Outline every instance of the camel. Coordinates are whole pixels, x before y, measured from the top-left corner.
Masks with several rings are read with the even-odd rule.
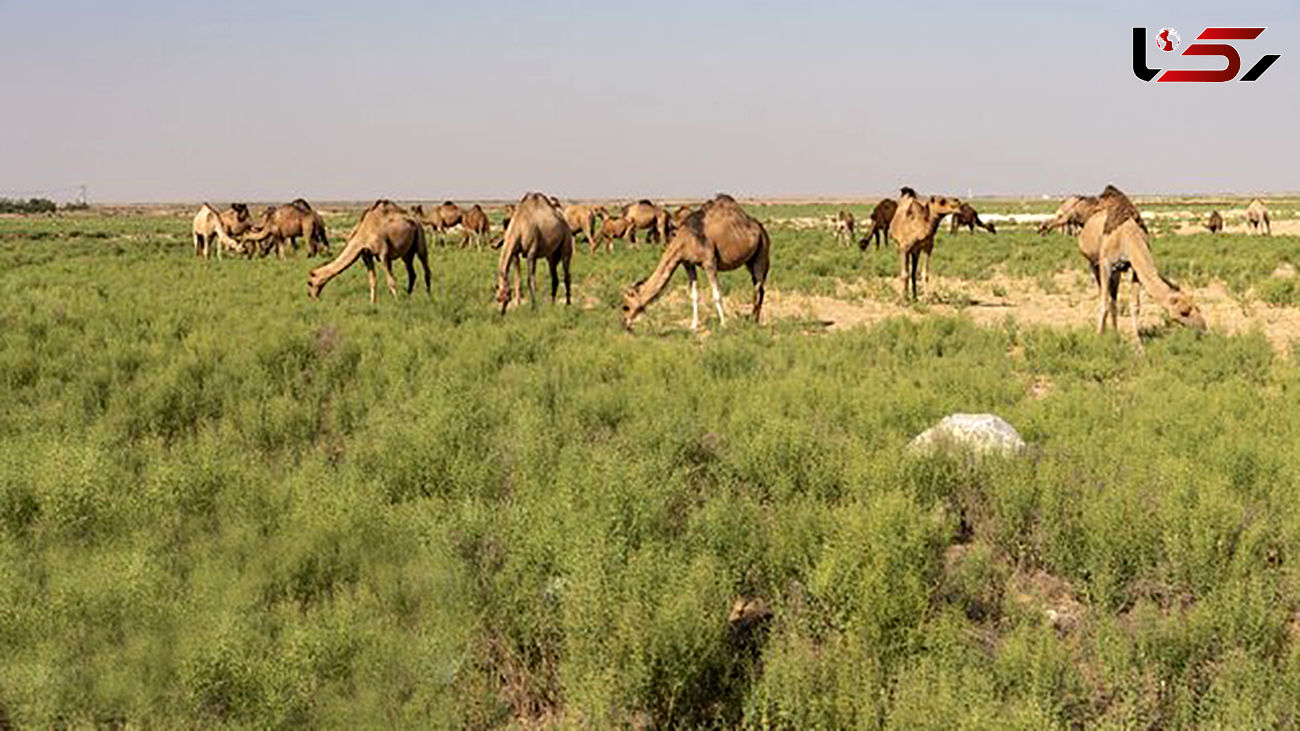
[[[1246,219],[1249,233],[1261,233],[1267,236],[1271,235],[1271,230],[1269,218],[1267,210],[1263,202],[1259,199],[1253,199],[1246,211]]]
[[[851,212],[847,210],[841,209],[837,215],[834,226],[837,240],[843,243],[851,242],[854,235],[855,225],[855,221]]]
[[[563,207],[562,213],[574,237],[576,247],[578,233],[581,233],[586,236],[591,250],[595,251],[597,243],[596,230],[597,209],[591,206],[574,204]]]
[[[221,216],[210,204],[204,203],[195,215],[193,221],[193,232],[195,256],[201,256],[205,259],[210,259],[213,247],[219,261],[222,257],[223,248],[234,252],[243,253],[245,245],[231,237]]]
[[[1087,261],[1098,287],[1099,295],[1098,333],[1104,333],[1108,315],[1114,329],[1118,331],[1117,297],[1122,273],[1131,270],[1133,275],[1131,316],[1137,343],[1141,346],[1138,324],[1140,305],[1139,285],[1150,293],[1168,312],[1175,321],[1203,332],[1206,328],[1206,322],[1191,296],[1159,274],[1148,244],[1148,232],[1137,209],[1125,195],[1112,185],[1108,185],[1098,200],[1098,208],[1085,222],[1078,239],[1079,250]]]
[[[247,205],[242,203],[231,203],[230,209],[220,214],[221,219],[226,228],[228,235],[235,237],[239,237],[253,229],[252,217]]]
[[[631,224],[629,231],[629,240],[631,244],[636,245],[636,234],[639,229],[648,229],[647,239],[652,243],[667,239],[667,213],[663,208],[654,204],[648,200],[643,199],[635,203],[629,204],[622,209],[622,217]]]
[[[514,204],[507,204],[503,206],[503,214],[502,227],[503,231],[507,229],[511,219],[514,214],[515,208]]]
[[[693,211],[691,206],[683,204],[678,207],[671,215],[671,222],[679,228],[684,224],[685,220]]]
[[[1220,213],[1216,210],[1211,212],[1207,220],[1206,227],[1213,234],[1222,231],[1224,227],[1224,222]]]
[[[468,245],[472,240],[476,249],[480,247],[484,237],[488,236],[490,229],[490,222],[485,212],[479,204],[475,204],[465,211],[461,219],[461,225],[465,232],[465,238],[462,244],[462,248]]]
[[[598,239],[593,242],[591,249],[593,253],[598,250],[600,244],[604,242],[607,252],[612,252],[614,239],[624,240],[631,227],[631,223],[622,217],[616,218],[612,217],[601,207],[596,213],[602,220],[598,232]]]
[[[289,204],[268,208],[263,212],[260,223],[253,232],[245,237],[245,241],[249,243],[264,242],[260,252],[262,256],[267,255],[273,246],[279,259],[285,258],[283,248],[286,239],[296,251],[298,237],[302,237],[307,241],[308,257],[328,253],[328,238],[322,218],[305,200],[298,198]]]
[[[1052,218],[1040,224],[1037,230],[1040,236],[1054,229],[1063,229],[1067,235],[1075,235],[1081,230],[1085,222],[1098,208],[1100,202],[1096,196],[1086,196],[1072,195],[1063,202]]]
[[[910,281],[911,298],[918,299],[917,270],[921,255],[926,258],[921,281],[928,286],[931,256],[934,244],[934,238],[943,216],[959,210],[962,204],[958,198],[931,196],[923,202],[911,188],[903,187],[897,209],[889,228],[889,236],[897,242],[900,258],[900,281],[902,298],[907,299]]]
[[[975,227],[978,226],[986,230],[991,234],[996,234],[995,226],[992,222],[986,223],[982,221],[973,207],[967,203],[962,203],[959,210],[953,214],[950,232],[955,235],[960,227],[964,226],[968,228],[970,233],[974,233]]]
[[[874,238],[876,250],[880,249],[881,239],[887,239],[889,226],[897,210],[897,202],[891,199],[882,199],[873,209],[871,216],[872,223],[871,228],[864,238],[858,242],[860,249],[865,251]]]
[[[537,259],[543,258],[549,263],[551,278],[551,302],[555,301],[559,283],[556,266],[562,266],[567,306],[571,301],[570,264],[573,252],[573,235],[562,213],[550,198],[540,193],[532,192],[525,195],[518,204],[507,229],[499,258],[497,275],[498,283],[496,300],[501,304],[501,315],[505,313],[511,298],[507,281],[512,268],[514,272],[513,289],[514,299],[520,299],[520,277],[521,257],[528,261],[528,287],[530,303],[536,308],[535,280]]]
[[[622,323],[628,330],[649,304],[662,295],[678,265],[685,266],[690,285],[692,308],[692,332],[699,328],[699,302],[696,267],[703,268],[710,285],[713,300],[721,325],[725,326],[725,316],[717,276],[718,271],[730,271],[743,265],[749,269],[754,288],[753,320],[759,323],[764,298],[766,278],[770,267],[771,243],[769,236],[762,224],[752,217],[729,195],[720,194],[690,215],[668,244],[654,272],[625,292]]]
[[[327,283],[361,258],[368,271],[369,297],[372,304],[376,303],[376,275],[373,262],[378,259],[385,272],[388,287],[393,296],[397,296],[396,281],[391,269],[391,262],[400,258],[405,264],[408,276],[407,295],[413,291],[416,275],[413,263],[417,257],[423,268],[427,294],[431,297],[430,267],[428,261],[428,249],[422,222],[391,201],[382,199],[372,204],[362,215],[356,226],[349,235],[342,251],[334,260],[312,270],[308,279],[308,294],[312,300],[318,299],[320,292]]]

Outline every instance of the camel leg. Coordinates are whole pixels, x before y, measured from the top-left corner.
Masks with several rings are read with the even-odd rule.
[[[395,298],[397,297],[397,283],[394,275],[391,269],[391,260],[387,257],[380,257],[380,262],[385,272],[387,285],[391,295]]]
[[[194,253],[196,257],[202,256],[203,242],[203,236],[195,232],[194,237]]]
[[[566,296],[566,306],[571,304],[571,275],[570,273],[571,251],[569,255],[563,257],[561,262],[562,266]]]
[[[751,261],[748,267],[750,271],[753,284],[755,289],[754,294],[753,317],[755,323],[759,324],[765,293],[765,284],[769,263],[765,254],[759,261]]]
[[[427,249],[422,245],[417,249],[416,254],[422,266],[427,294],[431,300],[431,274],[428,259]]]
[[[549,271],[550,275],[551,291],[550,300],[553,305],[556,300],[559,285],[558,270],[558,259],[554,256],[548,259]]]
[[[699,301],[697,275],[695,267],[691,264],[685,265],[690,287],[690,294],[692,306],[692,319],[691,328],[692,332],[698,331],[699,325]]]
[[[520,256],[516,251],[508,263],[508,268],[512,270],[513,294],[515,302],[521,302],[520,283],[522,263]]]
[[[903,301],[907,301],[908,297],[908,276],[910,256],[908,250],[900,248],[900,273],[899,278],[901,290],[900,295]]]
[[[909,254],[911,297],[913,301],[919,301],[918,278],[918,268],[920,261],[920,252],[913,252]]]
[[[717,279],[716,265],[704,264],[705,274],[709,281],[714,305],[720,320],[720,326],[725,327],[725,317],[722,299]]]
[[[1144,352],[1139,325],[1140,310],[1141,304],[1141,287],[1138,278],[1134,272],[1131,287],[1131,316],[1135,340],[1139,353]]]
[[[370,301],[372,305],[376,303],[376,297],[377,279],[374,264],[373,256],[368,252],[363,252],[362,255],[363,262],[367,269],[367,276],[369,288]]]
[[[530,303],[534,309],[537,308],[535,290],[536,264],[536,256],[528,256],[528,273],[527,280]]]
[[[413,253],[409,253],[403,259],[406,269],[408,277],[408,281],[406,293],[410,295],[413,291],[416,279],[416,273],[414,267],[414,258]]]
[[[924,250],[922,253],[924,257],[924,264],[922,276],[922,282],[926,289],[929,290],[929,280],[931,257],[932,250]]]

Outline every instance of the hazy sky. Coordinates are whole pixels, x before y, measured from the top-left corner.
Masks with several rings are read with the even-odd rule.
[[[849,2],[537,0],[249,2],[0,0],[0,67],[5,70],[0,111],[0,195],[88,185],[92,201],[149,201],[418,198],[508,198],[536,188],[564,197],[701,196],[724,190],[740,195],[872,195],[909,184],[923,191],[968,194],[1094,191],[1111,181],[1132,192],[1300,191],[1300,2],[1149,2]],[[1265,52],[1283,56],[1257,83],[1165,84],[1139,82],[1130,72],[1130,27],[1175,27],[1187,45],[1205,25],[1269,26],[1259,40],[1241,43],[1243,71]],[[1195,67],[1195,60],[1158,52],[1151,38],[1149,65]]]

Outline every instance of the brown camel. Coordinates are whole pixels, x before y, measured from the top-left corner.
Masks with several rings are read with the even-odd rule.
[[[585,205],[571,204],[562,209],[563,216],[574,237],[574,242],[576,247],[578,234],[582,233],[587,238],[590,249],[594,252],[597,243],[596,232],[597,208]]]
[[[1063,202],[1051,219],[1040,224],[1038,231],[1040,236],[1054,229],[1061,229],[1068,235],[1075,235],[1081,230],[1085,222],[1100,207],[1100,202],[1096,196],[1086,196],[1072,195]]]
[[[284,244],[286,239],[296,251],[298,236],[306,239],[308,256],[328,253],[328,238],[322,218],[305,200],[299,198],[288,204],[265,209],[260,222],[253,232],[245,236],[245,241],[249,243],[264,242],[260,252],[263,257],[274,247],[278,258],[284,259]]]
[[[210,204],[204,203],[196,213],[193,220],[193,230],[195,256],[201,256],[205,259],[210,259],[214,247],[218,260],[222,258],[223,249],[236,253],[243,253],[245,245],[231,237],[221,216]]]
[[[1219,233],[1224,227],[1224,222],[1220,213],[1216,210],[1211,212],[1207,220],[1206,225],[1207,229],[1213,234]]]
[[[444,233],[461,223],[463,215],[461,208],[452,201],[445,201],[434,209],[430,223],[438,233]]]
[[[559,281],[556,268],[562,266],[567,305],[571,300],[570,264],[573,252],[573,236],[562,213],[550,198],[540,193],[532,192],[525,195],[517,206],[506,231],[497,269],[497,300],[501,305],[501,314],[505,313],[511,298],[508,282],[510,271],[514,270],[513,289],[514,299],[520,299],[520,277],[521,257],[528,261],[528,287],[530,303],[536,308],[535,280],[537,259],[542,258],[549,263],[551,278],[551,301],[555,302]]]
[[[891,199],[882,199],[873,209],[871,216],[871,228],[864,238],[859,241],[859,248],[865,251],[874,239],[876,250],[880,249],[881,239],[887,239],[889,226],[897,210],[897,202]]]
[[[1259,199],[1253,199],[1246,211],[1246,219],[1249,233],[1260,233],[1264,235],[1271,235],[1271,230],[1269,218],[1267,210],[1263,202]]]
[[[667,224],[668,216],[666,211],[648,200],[643,199],[635,203],[629,204],[622,209],[622,217],[631,224],[629,231],[629,242],[634,245],[637,243],[636,236],[637,230],[648,229],[647,240],[652,243],[667,240]]]
[[[226,228],[228,235],[239,238],[254,228],[251,215],[247,205],[243,203],[232,203],[229,209],[220,214],[222,221]]]
[[[412,293],[416,277],[413,263],[417,257],[423,267],[426,290],[431,297],[430,269],[428,261],[428,249],[422,222],[401,207],[390,201],[381,199],[372,204],[362,215],[356,226],[348,236],[345,247],[333,261],[313,269],[309,274],[308,291],[310,299],[317,299],[324,286],[360,258],[367,268],[370,302],[376,303],[376,277],[374,262],[377,258],[384,269],[389,290],[396,297],[396,281],[391,269],[391,262],[400,258],[405,264],[408,276],[407,294]]]
[[[838,213],[834,224],[836,239],[841,242],[846,244],[852,241],[855,230],[855,220],[851,212],[847,210],[841,209]]]
[[[969,203],[962,203],[958,211],[953,214],[950,232],[955,235],[960,227],[964,226],[968,228],[970,233],[974,233],[975,227],[978,226],[986,230],[992,234],[996,234],[995,226],[992,222],[986,223],[980,219],[975,209]]]
[[[625,292],[623,310],[623,326],[629,329],[647,306],[662,294],[679,264],[685,266],[690,284],[692,307],[692,332],[699,329],[699,302],[696,267],[703,268],[710,285],[714,304],[721,324],[725,326],[725,316],[717,276],[718,271],[730,271],[743,265],[748,268],[754,287],[753,317],[756,323],[760,318],[771,254],[771,239],[762,224],[747,214],[731,196],[720,194],[690,215],[668,244],[654,272]]]
[[[693,211],[691,206],[683,204],[678,207],[671,215],[671,222],[679,228],[683,225],[686,219]]]
[[[901,294],[904,299],[908,298],[910,280],[910,292],[913,299],[918,298],[917,271],[921,255],[926,258],[921,281],[928,286],[931,256],[934,244],[934,238],[943,216],[961,209],[961,201],[957,198],[930,196],[928,200],[921,200],[911,188],[903,187],[901,191],[898,207],[889,229],[889,236],[897,242],[900,259],[900,276]]]
[[[490,234],[490,222],[483,208],[479,204],[475,204],[465,211],[461,219],[461,225],[465,232],[465,237],[462,243],[462,248],[468,245],[472,242],[476,249],[481,247],[483,240]]]
[[[1118,312],[1117,299],[1122,273],[1131,270],[1133,276],[1131,316],[1139,348],[1138,321],[1140,306],[1139,285],[1150,293],[1168,312],[1175,321],[1204,332],[1206,322],[1191,296],[1159,274],[1148,244],[1148,232],[1137,209],[1125,195],[1112,185],[1108,185],[1099,199],[1098,209],[1087,219],[1078,239],[1080,252],[1088,262],[1099,290],[1098,333],[1104,333],[1108,316],[1114,329],[1118,330]]]
[[[601,217],[601,223],[598,230],[598,237],[591,247],[593,254],[598,248],[602,242],[605,246],[607,252],[613,252],[613,239],[625,240],[632,224],[622,217],[611,217],[602,207],[596,210],[596,216]]]

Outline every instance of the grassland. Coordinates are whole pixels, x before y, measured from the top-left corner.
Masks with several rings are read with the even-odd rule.
[[[195,261],[182,216],[0,218],[0,726],[468,727],[1043,728],[1265,728],[1300,724],[1300,370],[1259,332],[1232,336],[1158,327],[1140,356],[1128,341],[1075,327],[977,326],[968,318],[924,314],[826,334],[793,317],[757,327],[738,318],[700,339],[683,332],[680,300],[656,304],[635,336],[617,327],[618,292],[654,266],[653,248],[575,258],[575,306],[491,311],[493,253],[434,248],[434,294],[368,304],[361,270],[346,272],[314,304],[305,297],[306,260]],[[1180,283],[1220,281],[1241,299],[1290,306],[1297,294],[1276,267],[1300,262],[1300,239],[1190,236],[1158,239],[1160,265]],[[774,227],[773,291],[831,295],[858,281],[884,290],[896,258],[837,246],[828,232]],[[974,283],[1001,276],[1039,278],[1082,266],[1069,239],[1012,231],[940,240],[935,272]],[[1017,426],[1033,448],[1021,459],[906,458],[902,447],[918,432],[953,411],[993,411]],[[774,613],[763,631],[741,638],[728,631],[727,612],[736,596],[763,597]],[[723,276],[736,310],[749,291],[735,274]],[[348,219],[330,218],[335,241]]]

